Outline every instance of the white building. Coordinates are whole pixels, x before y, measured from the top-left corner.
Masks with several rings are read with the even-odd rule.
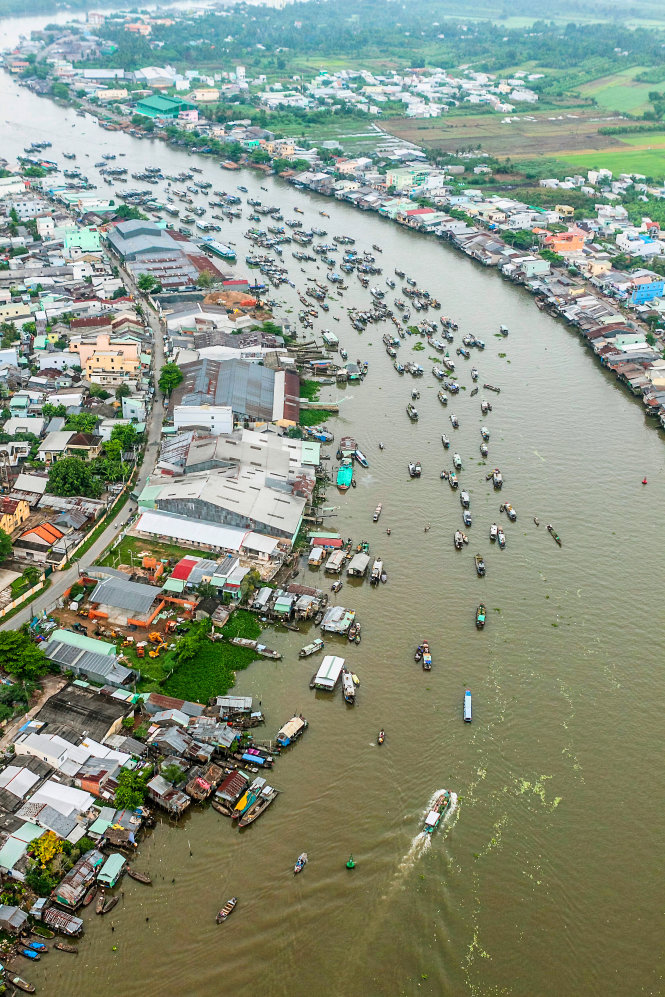
[[[233,412],[231,406],[204,405],[200,406],[174,406],[174,425],[177,430],[189,427],[201,427],[209,430],[212,435],[230,434],[233,430]]]

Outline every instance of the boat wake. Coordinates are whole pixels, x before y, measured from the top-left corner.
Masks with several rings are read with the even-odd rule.
[[[416,834],[411,843],[409,850],[400,862],[392,885],[396,887],[414,867],[416,863],[430,848],[433,840],[452,820],[458,806],[458,798],[456,793],[451,792],[451,803],[435,833],[428,833],[423,830]],[[432,795],[420,816],[420,822],[422,823],[438,797],[444,790],[439,788]]]

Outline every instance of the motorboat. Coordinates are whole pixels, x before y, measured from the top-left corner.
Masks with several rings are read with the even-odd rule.
[[[448,478],[449,484],[452,490],[457,489],[459,485],[459,481],[457,476],[454,471],[449,473]]]
[[[457,530],[454,535],[454,545],[457,550],[463,549],[464,543],[463,539],[463,535],[461,531]]]
[[[439,401],[444,406],[448,404],[448,397],[444,390],[440,388],[437,395]]]
[[[482,414],[486,415],[487,413],[492,411],[492,407],[490,403],[485,400],[481,400],[481,410]]]
[[[421,661],[425,653],[429,653],[429,645],[427,640],[425,640],[417,648],[414,655],[414,659],[417,663]]]
[[[442,434],[441,438],[444,449],[449,449],[450,445],[450,441],[448,437],[444,434]]]
[[[490,528],[490,541],[495,542],[497,539],[498,533],[498,529],[497,524],[493,523]]]
[[[453,427],[455,429],[459,428],[459,421],[456,415],[452,414],[450,416],[450,420]]]
[[[509,331],[508,327],[502,324],[501,324],[499,328],[499,332],[503,337],[507,337],[509,335]]]
[[[418,460],[414,462],[409,462],[408,467],[409,473],[412,478],[416,477],[420,477],[422,472],[421,464]]]
[[[504,531],[500,527],[498,530],[497,537],[498,545],[501,549],[505,548],[506,544],[506,539]]]
[[[488,429],[484,426],[480,429],[481,436],[484,441],[489,441],[490,437],[490,433]]]
[[[318,638],[304,647],[299,652],[299,657],[302,658],[308,657],[321,651],[324,646],[324,641]]]
[[[517,514],[511,504],[506,503],[504,507],[509,519],[514,522],[517,518]]]
[[[463,710],[463,717],[465,722],[472,722],[472,702],[471,691],[467,689],[465,692]]]
[[[453,456],[453,463],[456,470],[460,470],[462,466],[462,460],[460,455],[456,451]]]
[[[427,833],[432,833],[439,825],[443,816],[451,805],[451,794],[449,790],[445,790],[438,795],[426,817],[423,830]]]
[[[470,511],[467,509],[463,509],[463,521],[466,527],[470,527],[472,524],[472,517]]]
[[[474,382],[478,380],[479,374],[478,370],[475,367],[471,369],[471,377]]]
[[[406,405],[406,410],[409,417],[412,421],[417,421],[419,417],[418,412],[414,405],[411,402]]]
[[[377,739],[377,743],[380,745],[384,743],[385,737],[385,732],[382,728],[378,734]]]
[[[428,646],[423,652],[422,659],[422,668],[426,671],[430,671],[432,667],[432,656]]]
[[[216,922],[219,924],[224,922],[236,907],[238,901],[237,897],[232,897],[219,911],[216,917]]]
[[[492,475],[493,485],[496,490],[500,490],[502,488],[503,484],[502,474],[498,468],[495,468]]]
[[[373,522],[378,522],[379,519],[382,511],[382,503],[379,503],[376,508],[373,515]]]
[[[296,862],[294,866],[294,875],[299,874],[304,868],[307,863],[308,859],[307,853],[301,853]]]
[[[369,467],[369,462],[365,456],[359,448],[356,448],[354,455],[356,460],[361,466],[365,468]]]
[[[479,577],[483,577],[486,572],[486,568],[484,560],[480,554],[475,554],[474,558],[476,570]]]
[[[480,452],[482,457],[487,458],[489,453],[488,448],[486,443],[481,443],[480,448]]]
[[[476,625],[477,629],[483,629],[485,625],[486,619],[486,609],[484,604],[480,604],[477,608],[476,615]]]
[[[468,509],[470,505],[470,500],[469,493],[463,489],[460,494],[460,500],[461,504],[464,509]]]

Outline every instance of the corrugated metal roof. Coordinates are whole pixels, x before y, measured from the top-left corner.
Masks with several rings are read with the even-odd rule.
[[[105,605],[139,614],[148,612],[160,592],[157,588],[141,583],[132,582],[127,579],[121,580],[114,577],[107,577],[98,583],[90,597],[90,602]]]
[[[79,633],[61,629],[54,631],[47,643],[45,652],[50,658],[49,649],[58,645],[66,645],[76,649],[89,651],[93,653],[97,656],[103,656],[116,657],[116,649],[114,645],[107,642],[95,639]]]

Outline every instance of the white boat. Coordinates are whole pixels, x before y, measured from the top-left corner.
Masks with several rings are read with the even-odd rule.
[[[342,690],[345,702],[354,706],[356,693],[356,687],[351,674],[348,670],[344,669],[342,673]]]
[[[490,528],[490,541],[497,541],[498,529],[497,524],[493,523]]]

